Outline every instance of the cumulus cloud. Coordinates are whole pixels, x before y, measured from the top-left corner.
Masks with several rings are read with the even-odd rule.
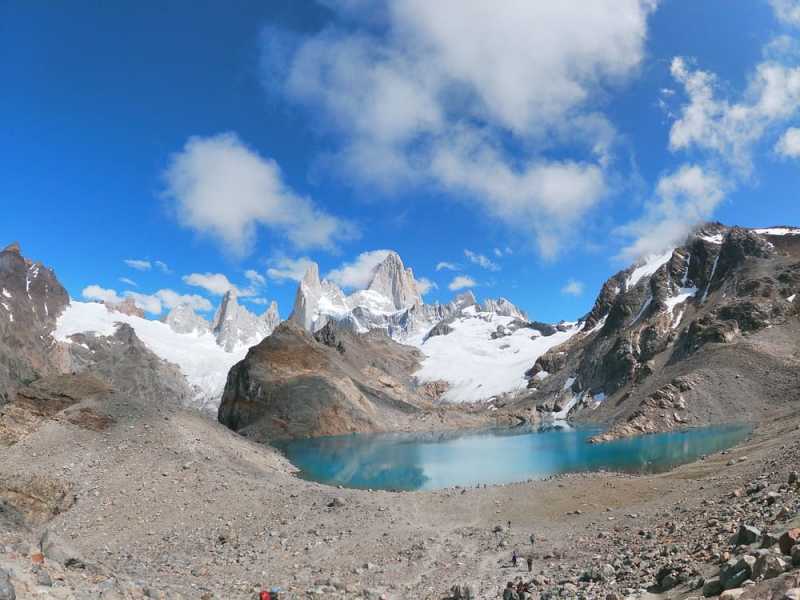
[[[128,267],[141,271],[148,271],[152,268],[152,264],[149,260],[132,259],[125,259],[124,262]]]
[[[669,142],[671,150],[684,150],[695,148],[713,153],[726,161],[744,176],[752,172],[752,150],[770,128],[796,115],[800,110],[800,67],[791,68],[776,62],[768,61],[758,64],[740,101],[734,102],[718,98],[718,84],[716,76],[712,73],[698,69],[692,69],[685,59],[678,57],[673,60],[671,67],[672,76],[684,87],[689,102],[681,107],[679,117],[671,126]]]
[[[271,279],[280,282],[288,280],[295,281],[301,281],[308,268],[313,262],[310,258],[306,257],[295,258],[282,257],[270,261],[271,266],[267,270],[267,276]]]
[[[417,287],[419,294],[424,296],[431,291],[438,288],[438,285],[434,282],[424,277],[416,279]]]
[[[775,147],[775,152],[779,155],[788,158],[800,158],[800,128],[788,128],[778,141]]]
[[[494,271],[499,271],[500,267],[486,256],[481,254],[476,253],[468,249],[464,249],[464,255],[469,261],[487,270]]]
[[[343,264],[339,267],[330,271],[325,277],[343,288],[358,289],[362,289],[368,286],[371,280],[376,267],[385,259],[390,252],[389,250],[377,250],[360,253],[354,261]]]
[[[282,233],[297,247],[332,249],[339,240],[349,239],[357,235],[355,226],[320,209],[309,198],[298,195],[285,184],[280,168],[275,161],[261,156],[243,144],[233,132],[209,137],[191,137],[180,152],[173,155],[164,174],[166,197],[172,201],[178,220],[182,225],[212,237],[231,253],[240,256],[246,255],[252,248],[258,227],[263,226]]]
[[[566,295],[571,295],[577,297],[582,295],[584,290],[584,284],[581,282],[574,279],[569,279],[567,283],[562,287],[561,292]]]
[[[725,196],[727,189],[725,181],[716,173],[697,165],[684,164],[676,171],[660,178],[656,187],[656,197],[646,205],[644,214],[641,218],[618,229],[623,234],[634,239],[621,253],[622,258],[633,260],[649,255],[658,253],[683,241],[695,225],[708,219]]]
[[[266,285],[266,281],[265,277],[256,271],[251,269],[246,270],[244,274],[253,287],[262,287]]]
[[[443,270],[447,270],[456,271],[460,270],[459,266],[453,263],[443,261],[438,263],[435,268],[436,272]]]
[[[456,291],[461,289],[473,287],[477,286],[477,284],[471,277],[467,276],[456,276],[451,282],[448,286],[448,289],[452,291]]]
[[[237,294],[240,290],[223,274],[217,273],[193,273],[182,277],[183,281],[188,285],[202,288],[208,292],[215,295],[222,295],[230,290],[234,290]]]
[[[130,291],[126,291],[120,294],[115,290],[103,288],[97,285],[89,285],[82,292],[83,298],[114,304],[122,302],[127,298],[132,298],[136,306],[151,314],[160,314],[164,308],[171,309],[182,304],[186,304],[199,311],[207,311],[212,309],[211,303],[202,296],[190,294],[180,294],[170,289],[162,289],[152,294],[146,294]]]
[[[118,295],[116,291],[112,289],[107,289],[95,284],[85,287],[82,291],[82,296],[87,299],[111,303],[118,303],[123,301],[124,299]]]
[[[509,0],[499,9],[481,0],[388,0],[372,19],[375,2],[352,11],[352,2],[330,2],[347,26],[330,27],[311,37],[292,39],[271,28],[264,33],[267,88],[307,106],[343,138],[339,156],[345,169],[367,182],[390,187],[421,183],[442,188],[457,197],[470,199],[493,217],[536,234],[541,252],[551,257],[584,214],[602,199],[607,189],[606,174],[616,136],[613,126],[597,110],[597,100],[605,90],[635,74],[643,58],[648,17],[657,4],[655,0],[568,0],[550,3]],[[580,149],[581,157],[570,161],[550,161],[543,152],[565,141]],[[510,151],[508,141],[525,152],[523,156]]]
[[[800,27],[800,0],[770,0],[770,3],[778,19],[790,25]]]

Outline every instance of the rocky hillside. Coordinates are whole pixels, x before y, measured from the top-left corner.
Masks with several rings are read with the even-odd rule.
[[[539,357],[528,372],[530,392],[518,401],[521,406],[536,405],[540,412],[612,424],[604,439],[711,423],[753,420],[771,405],[799,401],[800,329],[797,295],[800,290],[800,230],[789,228],[753,230],[709,224],[690,237],[684,245],[616,274],[605,283],[590,313],[586,316],[579,336]]]
[[[336,327],[332,321],[313,335],[290,320],[281,324],[272,335],[250,350],[245,359],[231,369],[219,411],[219,421],[232,429],[248,436],[264,441],[288,438],[398,429],[419,410],[423,400],[412,382],[411,374],[418,364],[419,354],[413,348],[400,345],[379,331],[360,334]]]
[[[57,317],[62,313],[69,302],[68,294],[58,281],[53,270],[40,263],[29,260],[21,255],[19,244],[12,244],[0,252],[0,405],[9,400],[20,383],[30,382],[42,375],[58,371],[59,356],[51,334],[55,327]]]

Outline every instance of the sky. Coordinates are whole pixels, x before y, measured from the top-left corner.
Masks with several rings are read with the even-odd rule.
[[[0,4],[0,244],[18,240],[26,256],[51,265],[74,299],[119,299],[130,296],[155,319],[183,301],[210,316],[222,293],[233,286],[256,313],[276,299],[284,319],[290,312],[298,278],[312,259],[326,276],[350,290],[365,285],[371,267],[390,249],[396,250],[422,283],[426,302],[445,302],[468,288],[480,298],[505,296],[540,321],[574,320],[588,311],[603,280],[636,260],[679,243],[697,224],[708,220],[753,227],[800,223],[800,0],[595,0],[485,2],[476,0],[293,0],[159,3],[79,1],[63,4],[8,0]]]

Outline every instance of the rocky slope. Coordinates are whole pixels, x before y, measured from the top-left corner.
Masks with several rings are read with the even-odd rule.
[[[601,439],[714,423],[756,419],[769,405],[797,401],[798,396],[798,311],[797,294],[800,289],[800,231],[786,228],[758,231],[709,224],[691,236],[683,246],[617,273],[605,283],[590,313],[586,317],[579,336],[541,356],[528,372],[530,392],[518,402],[522,405],[536,404],[541,411],[555,411],[561,416],[610,423],[612,427]]]
[[[18,244],[12,244],[0,252],[0,406],[12,397],[14,389],[21,383],[32,381],[42,375],[59,371],[59,357],[51,334],[55,326],[57,317],[62,313],[69,302],[68,294],[58,281],[52,269],[23,257]]]
[[[231,369],[219,411],[219,421],[234,430],[262,441],[296,437],[400,429],[412,414],[419,413],[422,399],[412,382],[410,374],[416,366],[419,356],[412,348],[398,344],[379,331],[360,334],[336,328],[332,321],[313,335],[292,321],[287,321],[279,326],[272,335],[248,351],[246,358]]]

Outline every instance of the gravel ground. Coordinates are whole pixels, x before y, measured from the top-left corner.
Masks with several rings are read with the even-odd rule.
[[[296,478],[290,464],[273,450],[246,440],[198,414],[168,406],[144,406],[113,396],[76,406],[113,418],[114,424],[100,432],[63,419],[50,420],[0,455],[0,564],[20,598],[253,598],[262,587],[279,586],[298,597],[430,599],[447,598],[453,585],[468,585],[476,598],[499,598],[506,580],[533,581],[540,597],[603,598],[700,597],[703,580],[714,577],[730,552],[741,556],[729,540],[743,522],[777,535],[790,525],[800,505],[797,487],[786,483],[799,464],[800,414],[777,413],[757,428],[749,441],[732,450],[660,475],[583,474],[502,486],[405,493],[337,489]],[[522,561],[516,570],[510,564],[512,550],[534,557],[531,575]],[[41,536],[46,532],[55,541],[39,556]],[[671,590],[658,592],[668,574]]]

